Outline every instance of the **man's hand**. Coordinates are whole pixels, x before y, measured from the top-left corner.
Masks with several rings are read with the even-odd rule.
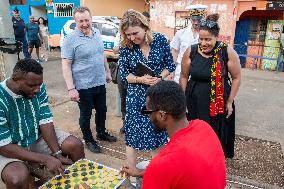
[[[60,160],[60,162],[64,165],[71,165],[73,163],[72,160],[65,157],[60,154],[55,157]]]
[[[107,83],[110,83],[112,80],[111,74],[110,73],[106,73],[106,79]]]
[[[129,176],[136,177],[142,177],[144,173],[144,170],[139,169],[135,167],[125,166],[123,166],[120,172],[122,176],[125,175],[125,177],[129,179],[131,177]]]
[[[59,175],[60,174],[65,175],[64,172],[64,167],[60,160],[52,156],[47,156],[46,160],[45,160],[44,164],[49,171],[55,175]]]
[[[72,101],[79,102],[80,100],[79,94],[77,90],[75,89],[73,89],[68,92],[69,94],[69,96]]]

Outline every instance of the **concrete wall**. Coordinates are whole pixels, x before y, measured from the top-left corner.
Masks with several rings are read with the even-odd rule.
[[[45,1],[46,0],[27,0],[27,4],[31,6],[44,6],[46,4]]]
[[[130,9],[134,9],[141,12],[142,12],[148,9],[145,3],[145,0],[103,0],[105,1],[99,0],[81,0],[81,5],[89,7],[91,11],[93,16],[115,16],[122,17],[123,13],[127,10]]]
[[[10,9],[10,5],[8,0],[0,0],[0,5],[1,9],[0,14],[0,38],[10,38],[14,39],[14,34],[13,25],[11,20],[12,18],[10,14],[9,15]],[[2,53],[0,50],[0,81],[4,79],[5,78],[10,76],[17,60],[17,55],[13,54]]]
[[[257,2],[256,4],[256,0],[252,1],[240,1],[238,2],[237,13],[237,19],[238,21],[242,13],[248,10],[252,10],[252,7],[255,6],[256,6]]]

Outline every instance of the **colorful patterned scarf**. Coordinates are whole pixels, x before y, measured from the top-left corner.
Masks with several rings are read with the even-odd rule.
[[[223,58],[222,53],[224,49],[227,45],[225,43],[221,42],[220,43],[212,52],[213,58],[213,63],[210,70],[211,74],[211,87],[210,92],[211,90],[210,99],[210,116],[215,116],[218,114],[224,114],[224,66],[224,62]]]

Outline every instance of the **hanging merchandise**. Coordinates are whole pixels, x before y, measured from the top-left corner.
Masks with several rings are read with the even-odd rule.
[[[283,21],[281,20],[269,20],[267,26],[265,41],[264,49],[263,53],[263,57],[268,58],[272,58],[272,60],[267,59],[263,59],[262,64],[262,69],[265,70],[271,70],[271,71],[275,70],[277,63],[277,58],[279,57],[280,51],[280,38],[282,30],[283,25]]]

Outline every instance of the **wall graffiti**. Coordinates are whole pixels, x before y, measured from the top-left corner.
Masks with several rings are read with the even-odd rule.
[[[206,1],[202,0],[181,0],[177,1],[171,0],[166,1],[164,0],[156,0],[151,2],[150,6],[151,22],[151,26],[154,31],[158,31],[165,34],[170,38],[172,38],[174,34],[174,26],[177,21],[175,15],[176,11],[186,11],[185,7],[190,4],[206,4],[208,7],[208,14],[212,13],[216,13],[220,14],[219,23],[221,29],[219,39],[227,43],[232,44],[233,42],[236,21],[233,15],[234,9],[233,1],[221,0],[210,0]]]
[[[231,40],[231,36],[225,35],[219,35],[218,38],[218,40],[222,41],[228,44],[229,44]]]

